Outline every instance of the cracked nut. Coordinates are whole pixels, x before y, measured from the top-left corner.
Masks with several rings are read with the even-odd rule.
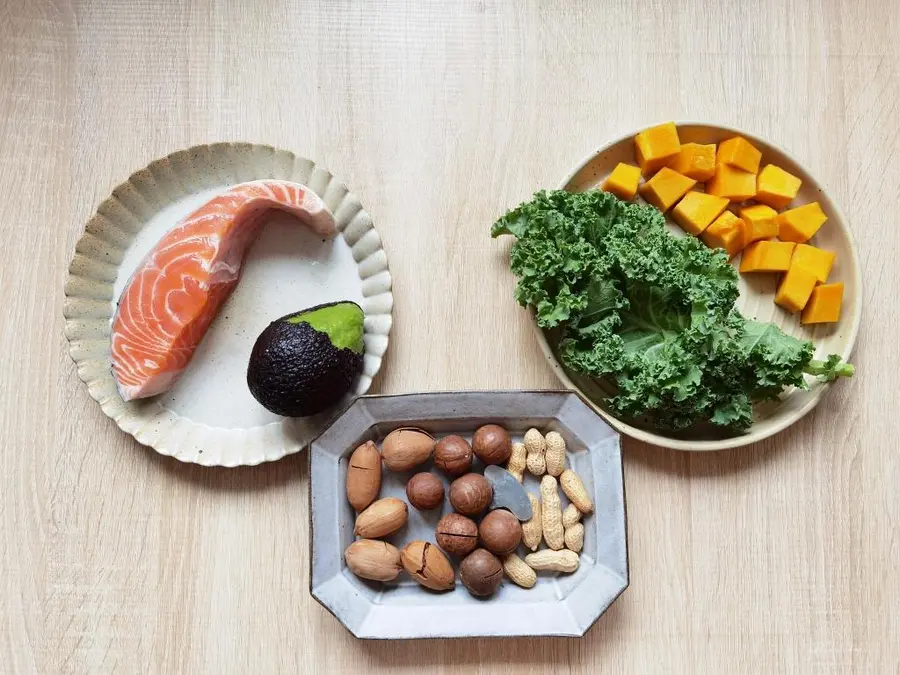
[[[488,596],[493,594],[497,589],[502,581],[503,573],[502,563],[496,556],[485,549],[479,548],[467,556],[460,564],[460,578],[463,584],[472,595],[479,596]]]
[[[358,513],[368,507],[377,497],[379,493],[382,479],[381,455],[373,442],[369,441],[356,449],[349,458],[347,474],[346,492],[349,503]]]
[[[455,572],[450,562],[436,545],[423,541],[413,541],[402,550],[401,557],[402,566],[406,571],[416,582],[425,587],[437,591],[446,591],[455,587]]]
[[[473,520],[457,513],[450,513],[441,518],[436,527],[436,540],[439,546],[449,554],[462,557],[468,555],[477,547],[478,537],[478,527]]]
[[[441,439],[434,447],[434,460],[436,467],[449,476],[461,476],[470,470],[473,459],[473,451],[469,443],[461,437],[456,435],[452,435]]]

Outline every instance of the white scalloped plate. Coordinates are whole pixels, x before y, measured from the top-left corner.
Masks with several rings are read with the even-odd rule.
[[[365,394],[380,367],[391,327],[393,298],[387,258],[377,231],[357,198],[339,181],[312,161],[270,146],[221,142],[176,152],[135,173],[101,204],[77,244],[65,287],[65,332],[78,373],[105,413],[136,440],[178,460],[213,466],[255,465],[299,451],[324,428],[331,414],[301,419],[282,418],[267,411],[252,397],[245,381],[249,353],[259,333],[274,319],[309,306],[340,300],[354,300],[365,310],[364,371],[353,394]],[[322,197],[335,217],[339,233],[333,240],[323,241],[286,214],[273,214],[247,256],[239,284],[208,331],[183,376],[172,390],[151,399],[126,403],[119,397],[110,369],[110,326],[117,298],[144,255],[173,224],[213,196],[235,183],[264,178],[283,179],[305,184]]]

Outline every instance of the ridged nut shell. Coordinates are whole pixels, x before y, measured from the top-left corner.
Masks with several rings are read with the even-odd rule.
[[[390,581],[396,578],[402,569],[400,553],[397,548],[386,542],[368,539],[361,539],[352,543],[344,552],[344,558],[349,569],[358,577],[378,581]]]
[[[392,471],[406,471],[427,461],[431,456],[435,446],[435,441],[433,437],[423,430],[411,427],[397,428],[386,436],[382,444],[382,456],[385,466]]]
[[[355,449],[349,459],[348,464],[346,490],[348,501],[358,513],[371,505],[379,494],[382,478],[381,456],[373,442],[369,441]]]
[[[423,541],[413,541],[404,548],[401,554],[401,561],[404,569],[416,582],[425,587],[437,591],[446,591],[455,587],[455,571],[451,563],[435,544]]]
[[[402,499],[390,497],[377,500],[357,516],[354,533],[361,537],[375,539],[389,535],[399,530],[408,522],[408,506]]]

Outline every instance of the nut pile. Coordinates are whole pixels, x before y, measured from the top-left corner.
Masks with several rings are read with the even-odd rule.
[[[581,519],[593,511],[593,504],[578,473],[566,466],[566,443],[559,433],[551,431],[545,436],[536,429],[528,429],[522,443],[513,443],[507,430],[491,423],[475,430],[471,445],[459,435],[450,435],[438,440],[419,428],[401,427],[386,435],[380,452],[371,440],[357,448],[349,458],[346,487],[349,504],[358,512],[354,530],[358,538],[343,553],[348,567],[358,577],[378,581],[392,581],[403,571],[425,588],[440,592],[455,588],[456,571],[448,555],[459,559],[459,579],[473,596],[491,596],[501,584],[503,576],[523,588],[531,588],[537,583],[537,571],[572,573],[578,568],[585,530]],[[435,467],[451,480],[447,494],[454,511],[441,517],[435,529],[435,543],[419,540],[410,542],[401,550],[382,540],[406,526],[410,512],[407,502],[393,496],[379,499],[382,481],[382,466],[394,472],[408,472],[432,459]],[[540,496],[528,492],[533,516],[522,523],[509,510],[498,508],[488,511],[493,499],[493,485],[482,475],[471,470],[476,457],[485,465],[503,465],[522,484],[527,472],[540,480]],[[408,503],[418,510],[439,509],[444,502],[445,487],[437,474],[422,470],[409,479],[405,489]],[[531,551],[522,558],[516,552],[520,545]],[[570,502],[563,510],[559,487]]]

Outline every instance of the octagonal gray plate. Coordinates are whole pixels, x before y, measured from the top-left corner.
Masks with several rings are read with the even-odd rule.
[[[360,397],[313,442],[310,450],[311,594],[356,637],[382,639],[512,636],[582,636],[628,585],[628,573],[624,492],[619,435],[577,394],[570,391],[483,391]],[[342,553],[353,540],[355,514],[345,498],[346,463],[351,451],[368,439],[379,443],[395,427],[407,425],[422,427],[437,437],[454,433],[469,437],[478,426],[492,422],[505,426],[517,441],[529,427],[560,432],[568,445],[568,464],[580,474],[597,507],[585,521],[585,541],[580,568],[572,575],[541,573],[534,589],[522,589],[505,580],[496,594],[488,599],[476,599],[459,582],[452,592],[438,594],[423,589],[404,573],[393,583],[362,581],[347,570]],[[440,509],[425,513],[411,508],[408,526],[387,540],[399,547],[417,538],[433,542],[435,526],[442,515],[452,510],[447,500]],[[411,474],[433,468],[430,463],[403,473],[385,472],[380,497],[395,496],[405,499],[405,484]],[[538,494],[538,480],[526,473],[525,490]]]

